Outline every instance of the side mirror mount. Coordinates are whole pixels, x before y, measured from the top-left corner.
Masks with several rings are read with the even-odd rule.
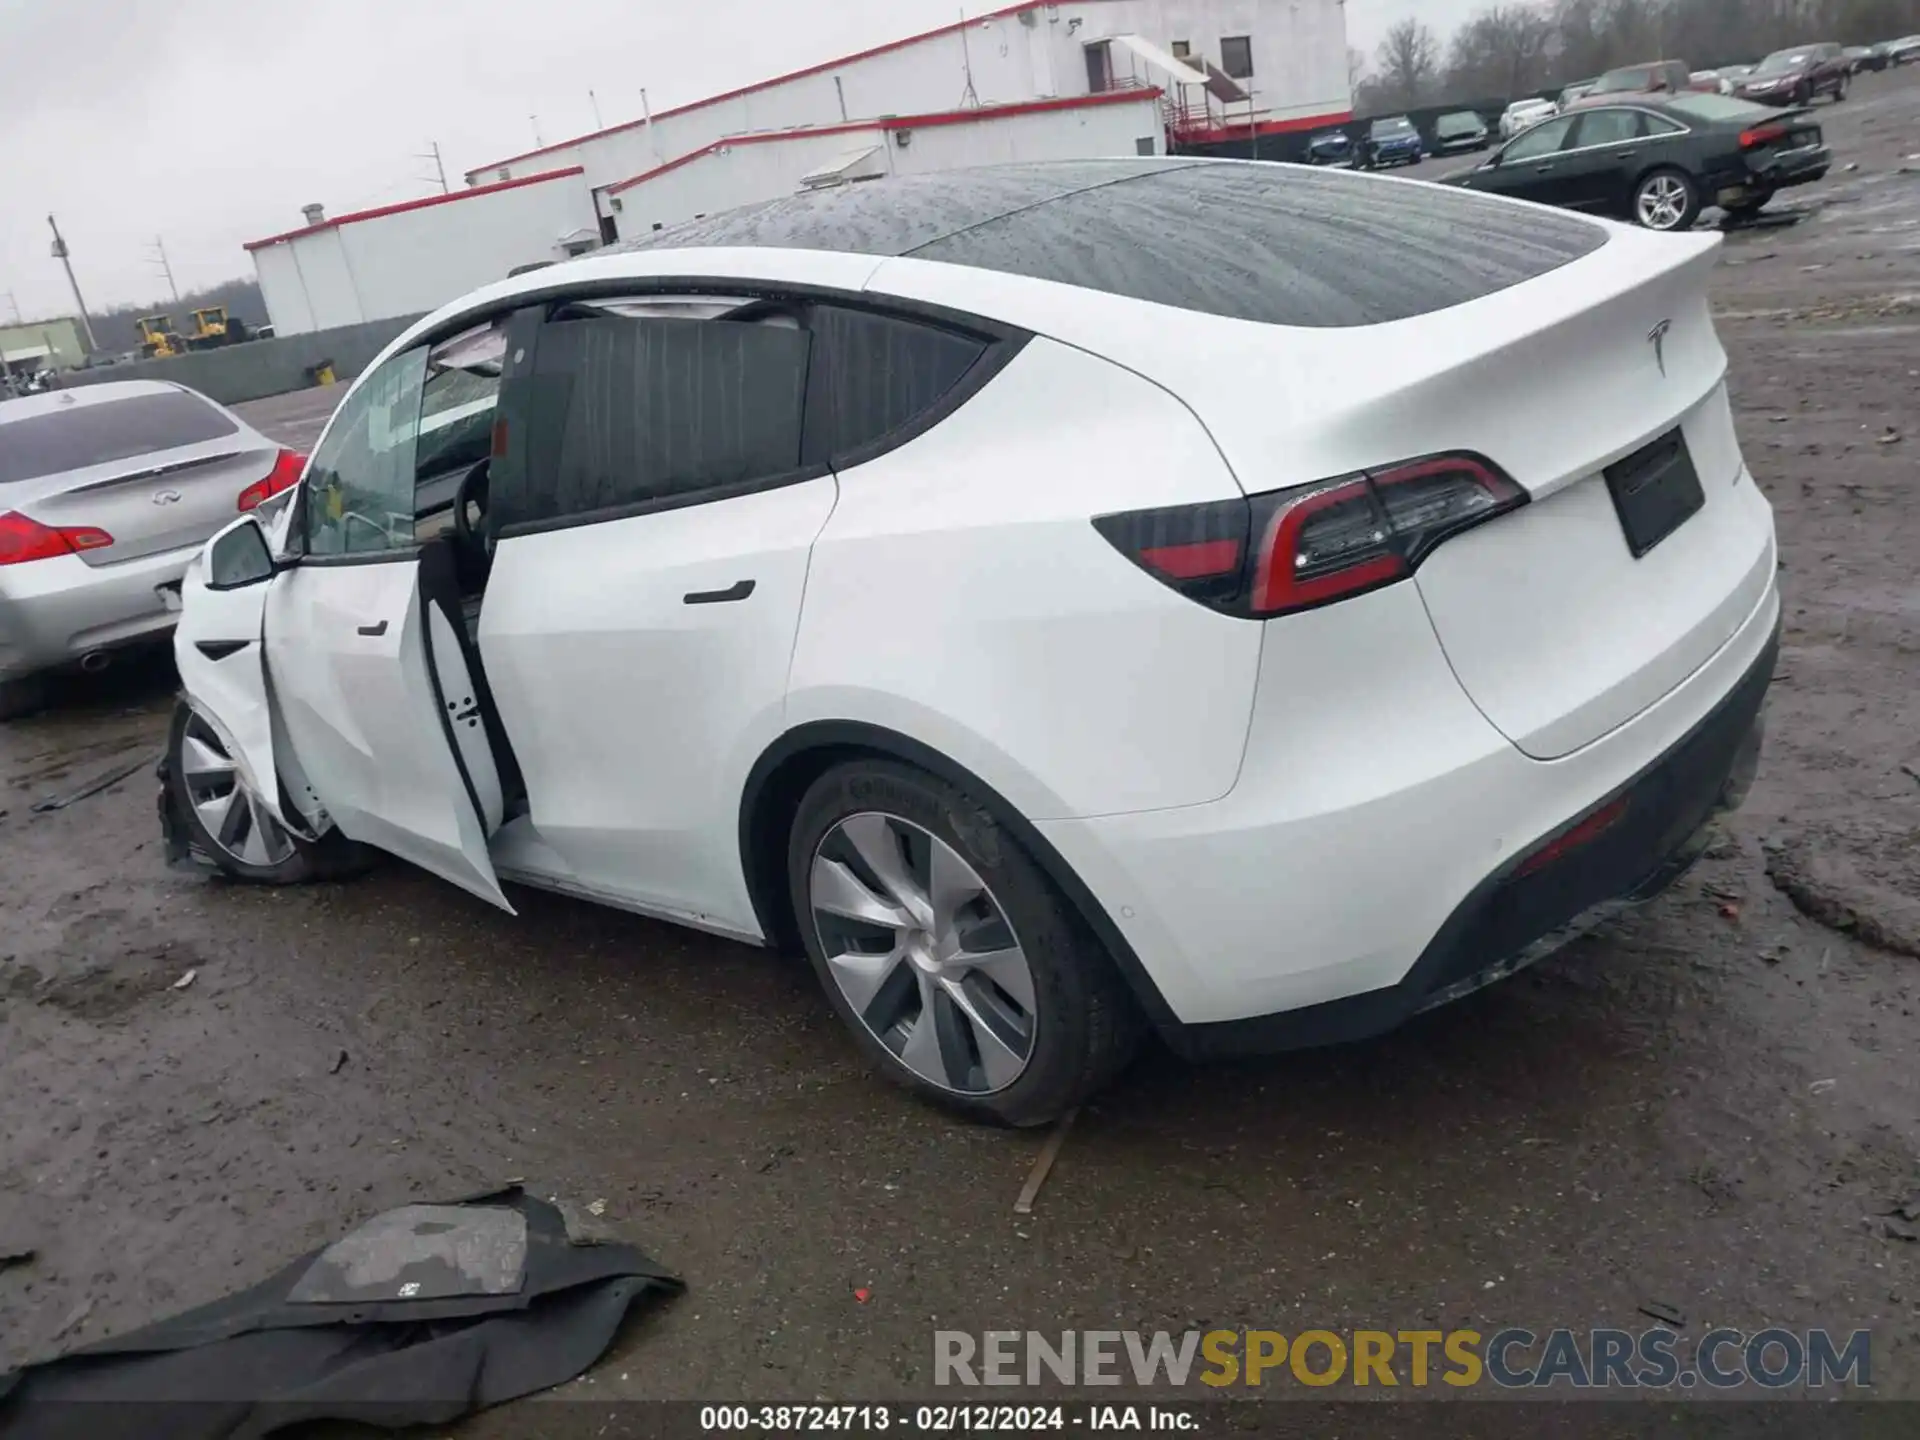
[[[225,591],[245,588],[272,578],[277,569],[266,535],[255,517],[249,514],[230,524],[209,541],[205,553],[204,580],[210,590]]]

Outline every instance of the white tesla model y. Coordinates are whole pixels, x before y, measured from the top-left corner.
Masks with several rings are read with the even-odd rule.
[[[234,523],[188,581],[176,649],[184,685],[164,790],[179,835],[234,875],[285,882],[388,850],[508,910],[510,880],[809,954],[834,1007],[880,1067],[932,1097],[1015,1124],[1053,1117],[1113,1076],[1147,1027],[1196,1057],[1356,1039],[1503,976],[1678,875],[1752,779],[1779,624],[1772,514],[1739,453],[1706,293],[1716,237],[1653,235],[1518,202],[1406,181],[1272,165],[1149,159],[981,169],[797,195],[491,286],[414,325],[351,387],[283,513]]]

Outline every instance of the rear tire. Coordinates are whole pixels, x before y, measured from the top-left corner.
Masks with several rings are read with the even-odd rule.
[[[46,676],[36,674],[0,682],[0,722],[24,718],[38,712],[46,706],[49,692]]]
[[[1633,200],[1633,217],[1642,227],[1662,233],[1677,233],[1690,229],[1697,220],[1703,206],[1698,187],[1691,177],[1677,168],[1661,167],[1650,172],[1636,184]]]
[[[176,812],[183,819],[192,842],[231,878],[258,884],[285,885],[346,878],[366,871],[377,861],[378,853],[332,830],[311,842],[284,829],[267,812],[233,763],[219,734],[184,698],[177,702],[169,732],[167,754],[167,783]]]
[[[1135,1053],[1142,1022],[1114,964],[1045,873],[981,803],[941,779],[904,763],[873,758],[840,764],[821,777],[803,798],[790,831],[787,869],[791,904],[811,962],[834,1009],[869,1059],[891,1080],[950,1110],[1012,1127],[1046,1124],[1084,1101],[1116,1078]]]
[[[1842,77],[1838,82],[1833,93],[1833,100],[1835,104],[1844,102],[1848,96],[1850,83],[1848,77]]]

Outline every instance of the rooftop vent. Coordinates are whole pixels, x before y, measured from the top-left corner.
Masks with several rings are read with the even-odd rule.
[[[302,211],[308,226],[316,226],[324,223],[325,219],[324,208],[321,204],[316,203],[303,206]]]

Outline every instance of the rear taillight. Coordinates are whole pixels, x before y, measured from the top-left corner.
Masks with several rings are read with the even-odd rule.
[[[1740,147],[1744,150],[1762,148],[1785,139],[1789,133],[1788,128],[1781,124],[1765,124],[1742,132],[1740,139]]]
[[[247,487],[239,494],[237,508],[243,512],[253,510],[274,496],[287,490],[297,483],[303,472],[307,457],[295,451],[283,448],[279,451],[272,469],[265,478]]]
[[[114,542],[111,534],[95,527],[50,527],[17,512],[0,513],[0,566],[16,564],[111,546]]]
[[[1526,503],[1527,493],[1489,462],[1474,455],[1450,454],[1245,499],[1100,517],[1093,523],[1112,544],[1165,584],[1224,613],[1261,619],[1316,607],[1403,580],[1444,540]]]

